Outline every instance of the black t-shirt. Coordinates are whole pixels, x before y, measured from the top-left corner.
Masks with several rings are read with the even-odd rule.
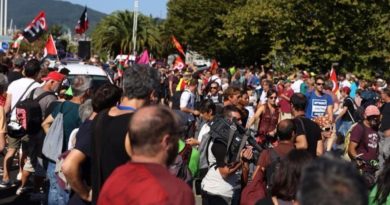
[[[91,132],[92,120],[87,119],[85,122],[80,125],[79,130],[76,136],[76,142],[74,150],[75,149],[76,149],[80,151],[85,155],[86,155],[86,161],[82,164],[81,169],[81,174],[82,178],[87,186],[91,186]],[[68,205],[88,205],[92,203],[88,202],[87,202],[81,199],[78,194],[72,193],[73,194],[69,201]]]
[[[343,115],[341,119],[344,121],[352,121],[354,120],[350,117],[353,117],[353,114],[355,110],[354,105],[353,99],[352,99],[348,97],[344,99],[343,103],[343,107],[347,107],[348,108],[347,112]]]
[[[274,205],[274,204],[271,197],[266,197],[262,199],[261,199],[255,203],[257,204],[255,205]]]
[[[317,142],[322,139],[321,138],[321,129],[318,124],[311,120],[305,117],[298,117],[293,120],[296,126],[296,136],[303,135],[305,135],[307,140],[308,145],[308,149],[307,150],[311,153],[313,157],[317,156],[316,152],[317,146]]]
[[[127,154],[125,148],[125,139],[128,129],[129,122],[133,113],[129,113],[117,116],[108,116],[108,109],[98,114],[93,121],[92,130],[92,145],[91,149],[92,153],[92,189],[93,193],[92,195],[93,199],[92,203],[96,204],[99,193],[105,181],[116,168],[130,160],[130,158]]]
[[[257,201],[256,205],[274,205],[274,204],[271,197],[267,197],[262,199],[258,201]],[[293,205],[293,202],[291,201],[284,201],[280,199],[277,199],[279,205]]]
[[[19,79],[24,77],[21,72],[10,71],[7,75],[8,83],[11,84],[11,82],[12,82]]]
[[[227,148],[225,144],[217,140],[215,140],[211,148],[212,153],[216,159],[216,167],[222,167],[226,166],[225,158],[227,150]]]
[[[46,119],[53,111],[55,107],[58,107],[56,106],[62,103],[62,101],[57,101],[59,100],[55,101],[54,101],[51,103],[50,104],[46,110],[45,109],[45,113],[44,118]]]
[[[390,103],[384,103],[381,108],[380,112],[382,116],[382,119],[381,124],[380,131],[384,131],[390,129]]]

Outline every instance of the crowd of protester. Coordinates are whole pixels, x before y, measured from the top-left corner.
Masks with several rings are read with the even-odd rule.
[[[0,149],[2,157],[0,190],[17,185],[16,195],[30,195],[30,200],[52,205],[71,204],[195,204],[195,198],[203,205],[226,204],[264,204],[336,205],[340,204],[375,205],[390,204],[390,82],[378,76],[370,80],[347,73],[338,73],[337,83],[331,80],[328,73],[310,73],[299,69],[281,74],[267,67],[215,68],[200,69],[190,65],[183,69],[175,69],[171,66],[162,64],[147,65],[127,64],[123,74],[118,75],[119,70],[113,60],[103,64],[97,55],[88,63],[101,67],[114,82],[95,87],[90,76],[78,76],[68,80],[66,69],[58,70],[58,65],[51,66],[48,61],[29,56],[2,54],[0,76]],[[39,104],[39,125],[32,128],[23,123],[19,107],[26,102]],[[10,175],[11,167],[16,164],[19,168],[19,174],[14,180]],[[234,141],[239,141],[238,153],[232,152]],[[30,107],[25,109],[24,115],[29,116]]]

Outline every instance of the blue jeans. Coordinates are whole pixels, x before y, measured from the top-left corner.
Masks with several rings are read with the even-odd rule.
[[[69,193],[66,191],[60,188],[57,182],[57,177],[55,174],[56,163],[50,162],[48,164],[47,172],[47,176],[49,180],[50,184],[50,186],[48,194],[48,205],[65,205],[68,203],[69,199]]]
[[[347,133],[351,127],[353,123],[352,121],[341,121],[340,126],[338,130],[339,133],[343,135],[344,138],[344,140]]]

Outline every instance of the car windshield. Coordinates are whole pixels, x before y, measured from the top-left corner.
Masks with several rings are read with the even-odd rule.
[[[94,90],[98,88],[102,85],[106,83],[110,83],[110,80],[105,76],[90,75],[88,76],[92,78],[92,89]],[[70,75],[67,77],[70,83],[71,84],[76,75]]]

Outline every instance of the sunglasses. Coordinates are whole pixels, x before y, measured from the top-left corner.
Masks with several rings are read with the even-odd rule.
[[[217,89],[219,87],[211,87],[211,89]]]
[[[315,83],[319,86],[323,86],[325,84],[323,83]]]
[[[275,99],[277,98],[272,96],[268,98],[272,100]]]

